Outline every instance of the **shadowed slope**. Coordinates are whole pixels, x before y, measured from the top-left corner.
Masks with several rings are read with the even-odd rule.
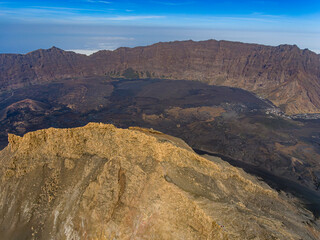
[[[209,40],[210,41],[195,42],[191,41],[179,42],[160,43],[145,47],[127,48],[120,48],[114,51],[100,51],[90,56],[68,52],[55,48],[35,51],[25,55],[0,54],[0,88],[5,89],[16,88],[30,84],[47,82],[56,79],[85,76],[125,76],[131,78],[157,78],[197,80],[211,84],[237,87],[252,91],[270,100],[289,114],[320,112],[320,56],[308,50],[300,50],[297,46],[283,45],[275,47],[234,42]]]

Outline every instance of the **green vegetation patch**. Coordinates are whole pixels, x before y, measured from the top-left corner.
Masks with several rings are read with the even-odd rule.
[[[128,79],[137,79],[139,78],[139,74],[138,72],[133,70],[132,68],[129,68],[125,70],[124,71],[122,75],[122,76]]]

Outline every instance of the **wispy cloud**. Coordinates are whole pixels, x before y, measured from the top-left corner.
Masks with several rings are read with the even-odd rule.
[[[107,4],[111,4],[112,2],[101,0],[87,0],[87,2],[92,3],[100,3]]]
[[[136,21],[151,20],[162,19],[166,17],[164,16],[142,15],[130,16],[124,15],[116,15],[118,16],[103,17],[81,16],[76,16],[68,20],[71,21],[77,22],[94,23],[100,23],[98,24],[104,23],[106,24],[112,22],[127,22]]]
[[[62,24],[50,23],[52,24],[33,23],[29,24],[24,22],[20,24],[14,23],[0,23],[0,27],[6,34],[0,36],[0,52],[12,52],[21,53],[40,48],[48,48],[54,45],[60,48],[65,49],[85,50],[89,54],[98,50],[106,49],[112,50],[122,46],[131,47],[142,45],[147,45],[162,41],[185,40],[189,39],[198,40],[202,40],[211,39],[239,41],[253,43],[260,43],[269,45],[290,44],[295,44],[302,48],[308,48],[316,52],[320,53],[320,32],[312,32],[306,33],[304,28],[303,30],[293,29],[292,31],[280,29],[249,29],[246,24],[242,23],[243,27],[230,28],[228,24],[226,28],[210,24],[210,27],[200,28],[197,26],[191,26],[188,21],[189,26],[175,27],[167,27],[151,25],[147,26],[143,25],[128,24],[121,22],[118,24],[106,21],[106,24],[74,24]]]
[[[135,16],[122,16],[108,17],[98,18],[102,20],[120,21],[130,21],[137,20],[154,19],[158,19],[165,18],[165,16],[148,15],[144,16],[142,15],[139,15]]]
[[[105,41],[119,41],[117,40],[124,41],[132,41],[136,39],[132,37],[128,37],[114,36],[103,36],[101,37],[91,37],[90,39],[94,40]]]
[[[43,9],[52,10],[56,10],[61,11],[59,10],[65,11],[63,10],[72,11],[84,11],[101,12],[106,12],[105,10],[97,9],[83,8],[79,8],[63,7],[57,7],[41,6],[32,6],[26,9]]]
[[[86,40],[89,41],[84,45],[82,49],[71,49],[67,51],[71,51],[82,54],[89,55],[101,50],[114,50],[122,46],[128,45],[131,42],[135,41],[135,38],[131,37],[113,36],[101,36],[97,37],[90,37]]]
[[[171,6],[177,6],[188,5],[196,3],[194,1],[184,2],[176,3],[178,2],[173,2],[169,1],[171,2],[161,1],[151,1],[152,3],[164,5]]]
[[[117,10],[115,9],[100,9],[80,8],[58,7],[36,6],[31,6],[27,8],[6,8],[0,9],[0,16],[9,19],[14,19],[26,22],[41,22],[72,23],[106,23],[112,21],[133,21],[148,20],[165,18],[165,16],[155,15],[144,15],[130,14],[133,10],[128,9],[127,14],[116,14],[112,12]]]
[[[99,51],[102,49],[89,49],[91,50],[85,49],[72,49],[68,50],[65,51],[71,51],[79,54],[83,54],[88,56],[93,54],[94,53]]]
[[[245,17],[239,17],[226,16],[222,17],[208,17],[208,20],[217,21],[255,21],[266,22],[273,23],[278,21],[279,19],[279,17],[256,17],[258,16],[253,17],[249,16]]]

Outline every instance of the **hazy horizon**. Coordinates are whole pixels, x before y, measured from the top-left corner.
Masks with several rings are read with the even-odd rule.
[[[320,2],[313,0],[298,1],[252,0],[237,1],[231,0],[222,2],[205,0],[195,1],[181,0],[145,1],[135,0],[131,1],[121,0],[116,1],[92,0],[71,0],[63,1],[35,0],[19,1],[13,0],[9,2],[0,0],[0,31],[4,34],[0,34],[0,53],[25,53],[41,48],[46,49],[54,46],[67,50],[75,50],[86,53],[105,49],[112,50],[121,47],[128,47],[145,46],[159,42],[178,41],[191,39],[195,41],[212,39],[253,43],[275,46],[283,44],[297,45],[301,50],[306,48],[320,54]]]
[[[104,49],[64,49],[58,46],[53,45],[53,46],[46,48],[42,48],[34,49],[28,52],[22,53],[0,53],[1,54],[26,54],[42,49],[49,49],[55,47],[62,50],[67,51],[75,52],[76,53],[85,55],[89,56],[99,51],[107,50],[110,51],[114,51],[122,47],[127,47],[129,46],[121,46],[116,48]],[[239,42],[247,44],[258,44],[263,46],[267,46],[276,47],[280,45],[290,45],[292,46],[297,44],[286,44],[272,45],[257,43],[250,43],[238,41],[233,41],[221,39],[221,40],[214,39],[198,40],[187,39],[183,40],[177,40],[162,42],[165,43],[166,43],[178,41],[184,42],[182,41],[192,41],[196,42],[213,40],[222,41]],[[129,47],[129,48],[139,47],[143,47],[148,46],[159,43],[162,41],[158,42],[157,42],[146,45],[140,45]],[[307,49],[315,53],[318,54],[320,53]],[[305,50],[303,49],[299,48],[302,50]]]

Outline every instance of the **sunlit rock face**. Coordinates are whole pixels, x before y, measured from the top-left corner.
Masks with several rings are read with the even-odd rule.
[[[196,80],[211,84],[237,87],[254,92],[270,100],[288,114],[309,113],[320,113],[320,107],[320,56],[308,50],[302,50],[294,45],[282,45],[275,47],[235,42],[210,40],[198,42],[191,41],[160,43],[145,47],[127,48],[120,48],[114,51],[100,51],[89,56],[62,50],[54,47],[47,50],[38,50],[25,55],[11,54],[0,54],[0,89],[6,89],[19,88],[27,85],[50,82],[55,79],[72,78],[86,76],[97,76],[139,78],[162,78],[178,80]]]
[[[217,158],[209,160],[194,153],[192,149],[181,140],[152,130],[138,128],[118,129],[112,125],[92,123],[84,127],[71,129],[56,129],[52,128],[28,133],[22,137],[9,134],[9,145],[0,152],[0,235],[2,239],[227,239],[319,239],[319,225],[313,218],[311,213],[306,210],[294,199],[289,199],[273,190],[253,177]]]

